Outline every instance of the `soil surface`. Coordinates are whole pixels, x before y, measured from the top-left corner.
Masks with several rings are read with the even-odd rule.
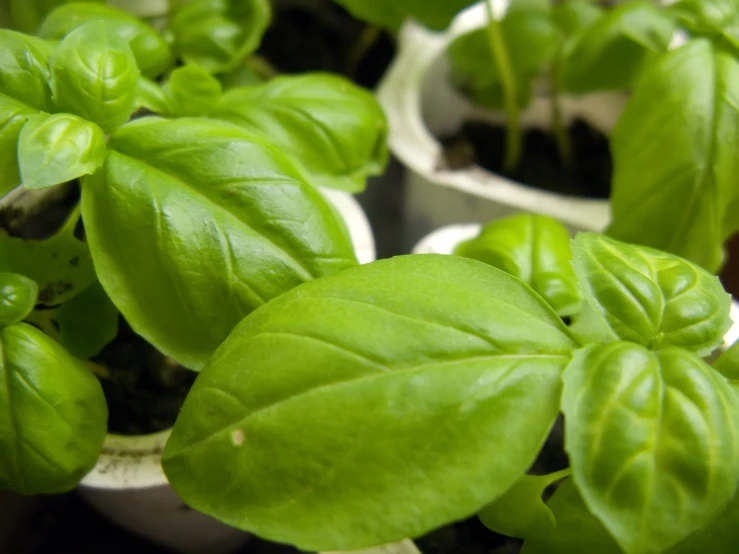
[[[119,324],[119,333],[116,339],[110,344],[92,361],[104,367],[109,374],[100,378],[109,408],[108,432],[125,435],[138,435],[156,432],[171,428],[197,374],[178,365],[174,361],[160,353],[142,338],[133,332],[121,316]]]
[[[610,186],[612,174],[612,161],[607,137],[584,121],[577,119],[568,129],[572,152],[570,164],[564,164],[552,135],[539,129],[528,129],[524,135],[524,148],[521,162],[516,170],[507,174],[503,172],[503,162],[506,140],[505,126],[479,122],[466,122],[455,136],[443,137],[439,140],[445,148],[441,166],[450,169],[463,169],[476,164],[494,173],[503,174],[516,181],[540,189],[575,196],[606,199],[610,196]]]

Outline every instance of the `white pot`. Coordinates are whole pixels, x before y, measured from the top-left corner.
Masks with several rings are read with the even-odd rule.
[[[451,255],[459,244],[475,237],[479,234],[482,228],[482,224],[456,224],[440,228],[426,236],[416,244],[412,251],[413,254],[440,254]],[[727,348],[739,339],[739,302],[732,300],[731,313],[731,317],[734,324],[725,335],[723,348]]]
[[[248,539],[248,535],[189,508],[182,502],[169,485],[161,467],[161,455],[170,430],[150,435],[128,437],[113,435],[107,435],[98,464],[81,482],[78,492],[99,511],[116,523],[155,542],[183,553],[219,554],[232,551]],[[356,200],[347,193],[327,189],[322,191],[343,217],[350,233],[358,260],[362,263],[372,262],[375,257],[374,242],[368,220]]]

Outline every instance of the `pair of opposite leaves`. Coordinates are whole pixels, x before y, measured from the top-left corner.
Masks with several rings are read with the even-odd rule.
[[[720,345],[729,323],[729,298],[716,278],[680,258],[585,233],[574,240],[575,268],[600,332],[597,339],[574,335],[536,293],[516,278],[478,262],[445,256],[409,256],[378,262],[300,286],[248,316],[218,350],[191,391],[165,451],[163,466],[174,488],[192,507],[260,535],[313,550],[354,549],[420,534],[475,513],[510,489],[532,464],[560,409],[565,412],[573,478],[592,511],[628,553],[662,551],[706,524],[733,495],[739,474],[739,404],[726,379],[699,358]]]

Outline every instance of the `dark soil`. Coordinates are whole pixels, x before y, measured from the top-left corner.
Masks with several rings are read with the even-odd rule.
[[[173,425],[182,405],[196,377],[196,373],[181,367],[158,351],[133,331],[121,316],[118,337],[92,360],[106,369],[110,375],[100,378],[107,401],[109,410],[108,430],[112,433],[126,435],[138,435],[152,433],[168,429]]]
[[[372,88],[377,84],[394,56],[395,48],[391,35],[357,20],[342,8],[330,0],[281,0],[275,2],[275,13],[272,24],[265,35],[258,53],[265,58],[281,73],[297,73],[311,71],[329,71],[347,76],[362,86]],[[364,46],[360,45],[364,37],[372,37]]]
[[[504,175],[516,181],[540,189],[568,195],[604,199],[609,198],[612,173],[612,161],[607,137],[584,121],[577,119],[568,129],[572,152],[571,163],[564,165],[553,136],[539,129],[530,129],[524,133],[524,148],[521,162],[516,170],[507,174],[502,171],[507,132],[503,126],[480,122],[467,122],[455,136],[440,138],[445,149],[441,167],[451,169],[462,169],[476,164],[492,172]]]

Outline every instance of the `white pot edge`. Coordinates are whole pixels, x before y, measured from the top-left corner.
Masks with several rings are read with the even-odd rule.
[[[431,233],[418,242],[411,252],[414,254],[435,254],[452,255],[457,245],[464,241],[474,238],[479,234],[482,228],[482,224],[459,224],[443,227]],[[739,301],[732,299],[731,312],[730,311],[731,318],[734,323],[724,337],[724,348],[728,348],[739,339]]]

